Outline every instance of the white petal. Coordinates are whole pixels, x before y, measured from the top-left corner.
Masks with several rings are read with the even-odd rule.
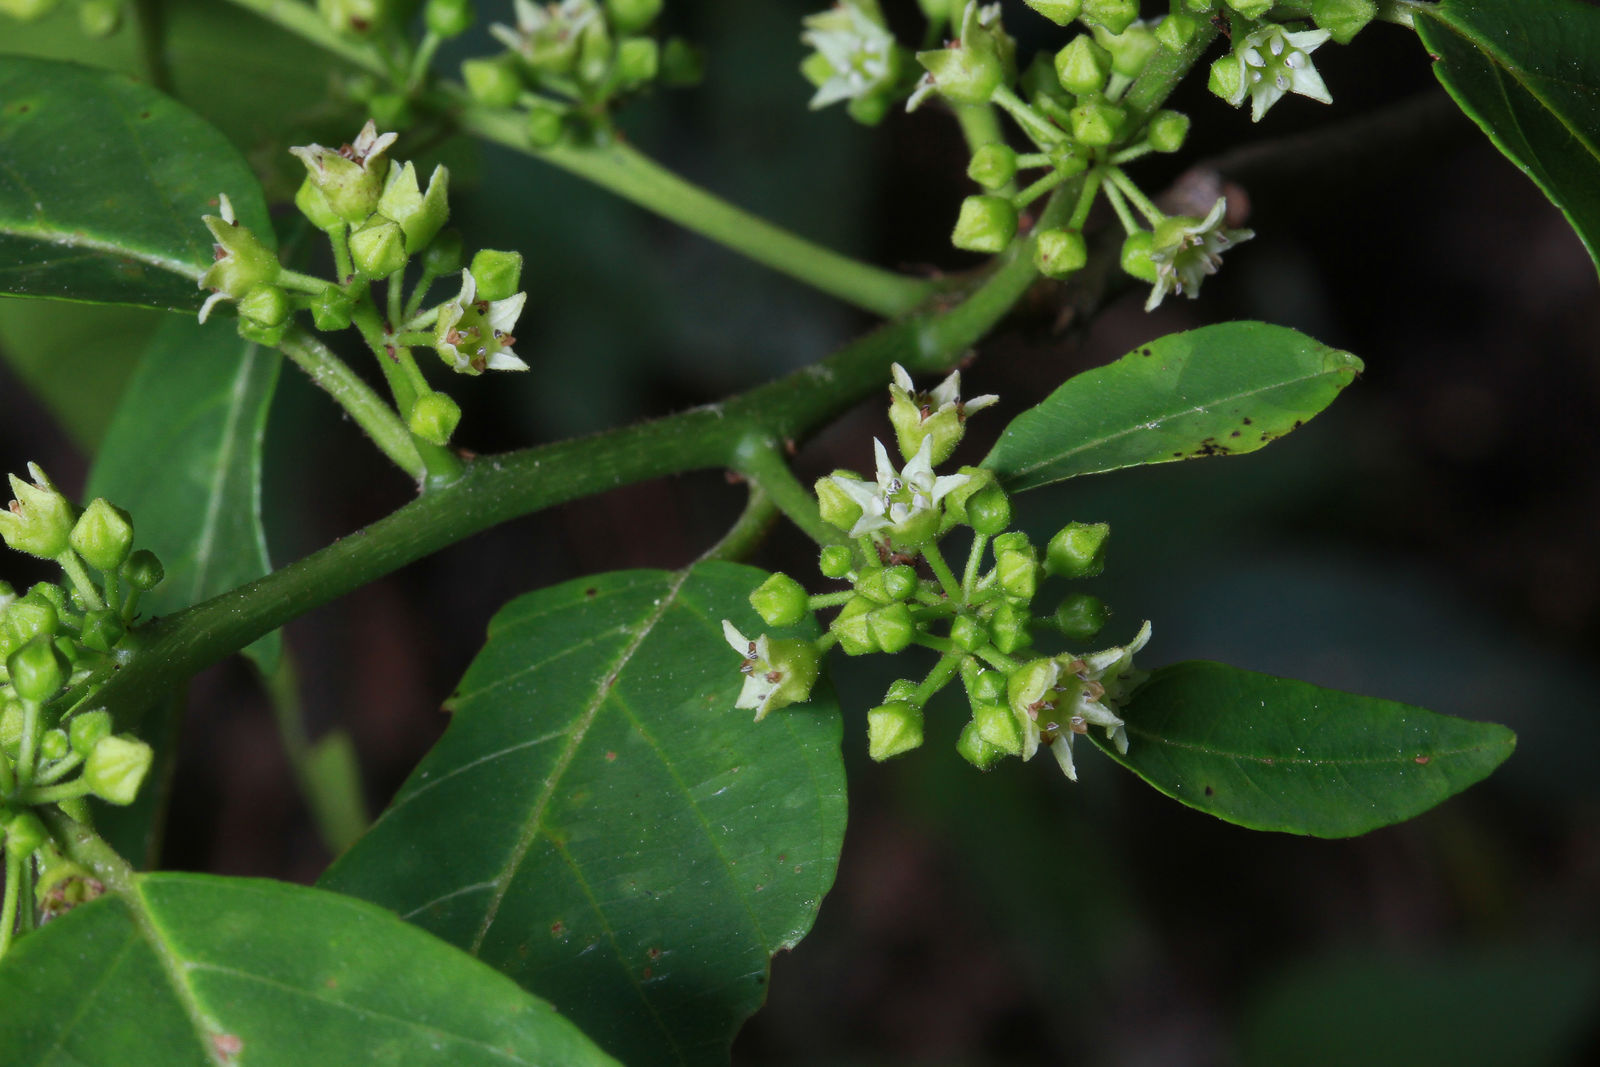
[[[486,317],[491,329],[507,333],[512,331],[523,309],[527,296],[526,292],[517,292],[510,297],[490,303]]]
[[[721,624],[725,638],[733,649],[743,658],[750,656],[751,642],[732,625],[731,621],[724,619]]]
[[[936,478],[931,489],[931,505],[937,505],[944,496],[965,484],[971,479],[971,475],[961,474],[954,474]]]
[[[1072,732],[1069,730],[1059,735],[1051,744],[1051,750],[1067,779],[1077,781],[1071,745]]]
[[[936,409],[955,403],[960,400],[960,371],[953,372],[930,393],[930,399]]]
[[[914,391],[914,383],[906,370],[899,363],[893,363],[891,367],[891,373],[895,384],[909,394]]]
[[[486,363],[486,370],[524,371],[529,369],[529,365],[508,348],[502,348],[493,354]]]
[[[476,282],[469,269],[464,268],[462,272],[462,287],[456,299],[456,303],[463,307],[474,302],[476,298]]]
[[[227,294],[219,291],[208,297],[201,307],[197,317],[197,322],[202,325],[206,322],[212,308],[219,302],[228,298]]]
[[[236,221],[235,214],[229,198],[225,193],[219,193],[219,209],[220,217],[226,222],[233,225]]]
[[[1327,30],[1310,30],[1296,33],[1287,33],[1285,37],[1289,45],[1295,49],[1309,54],[1331,38],[1331,32]]]
[[[965,412],[969,416],[998,402],[1000,398],[995,394],[984,394],[964,401],[962,406]]]
[[[886,489],[893,482],[900,480],[900,476],[890,462],[887,451],[881,440],[875,438],[874,443],[877,484],[882,489]]]
[[[926,491],[933,487],[934,482],[931,459],[932,436],[924,436],[914,457],[908,462],[901,475],[904,481],[919,489]]]
[[[1332,97],[1319,73],[1311,65],[1294,72],[1291,87],[1293,92],[1326,104],[1332,104]]]

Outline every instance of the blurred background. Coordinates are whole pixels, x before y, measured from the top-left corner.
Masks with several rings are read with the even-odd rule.
[[[1148,315],[1134,286],[1110,292],[1092,319],[1045,286],[964,370],[968,394],[999,392],[1003,405],[978,417],[958,459],[975,463],[1007,419],[1065,379],[1162,334],[1224,319],[1261,319],[1300,329],[1366,360],[1366,372],[1325,415],[1261,453],[1102,475],[1018,498],[1023,525],[1042,538],[1071,518],[1112,523],[1111,564],[1092,589],[1114,608],[1108,643],[1154,620],[1148,663],[1204,658],[1512,726],[1519,750],[1491,779],[1412,823],[1342,842],[1242,831],[1176,805],[1095,755],[1083,758],[1075,787],[1047,759],[979,775],[950,751],[964,713],[930,709],[927,746],[883,767],[865,759],[864,713],[892,675],[877,663],[839,662],[852,814],[839,876],[810,937],[775,961],[770,999],[735,1044],[736,1064],[1577,1064],[1600,1061],[1600,724],[1595,653],[1600,632],[1600,294],[1595,268],[1557,210],[1447,101],[1412,33],[1378,24],[1315,56],[1336,106],[1289,97],[1256,126],[1194,85],[1174,100],[1196,129],[1180,159],[1143,162],[1132,173],[1153,192],[1199,162],[1256,232],[1194,302],[1173,298]],[[534,161],[449,140],[426,148],[449,162],[466,243],[521,249],[530,299],[517,333],[529,374],[460,381],[464,446],[487,452],[584,433],[718,398],[814,361],[871,326],[870,320]],[[946,240],[967,183],[957,128],[933,106],[866,131],[835,111],[807,112],[798,21],[822,0],[673,0],[665,20],[707,52],[705,85],[632,104],[621,125],[641,148],[735,202],[871,261],[923,272],[971,266]],[[743,490],[709,471],[582,501],[496,529],[304,618],[289,628],[313,736],[337,726],[355,735],[372,810],[378,810],[447,721],[438,709],[476,650],[490,614],[516,594],[586,572],[685,565],[714,541],[742,504]],[[311,882],[329,859],[290,780],[267,701],[240,661],[211,670],[194,685],[163,864]],[[76,491],[113,405],[159,315],[11,300],[0,302],[0,467],[40,463]],[[347,140],[362,119],[339,71],[224,4],[173,4],[179,95],[231,135],[283,198],[299,179],[286,145]],[[274,561],[297,558],[404,503],[412,491],[310,385],[286,370],[272,411],[264,504]],[[865,468],[888,421],[875,399],[802,447],[795,464],[807,481],[837,467]],[[68,19],[9,33],[0,48],[136,69],[130,34],[86,44]],[[815,581],[814,553],[793,530],[778,529],[752,562]],[[1006,22],[1029,51],[1060,46],[1054,27],[1008,0]],[[896,24],[918,25],[908,0],[884,4]],[[12,556],[4,574],[17,585],[38,577]],[[483,21],[510,20],[509,4],[483,3]]]

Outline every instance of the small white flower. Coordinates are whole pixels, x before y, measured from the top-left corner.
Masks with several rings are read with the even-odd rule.
[[[1133,640],[1126,645],[1115,647],[1084,657],[1075,664],[1077,677],[1082,683],[1071,706],[1059,709],[1057,718],[1063,727],[1049,745],[1063,772],[1070,779],[1076,781],[1071,742],[1076,734],[1086,733],[1090,726],[1102,726],[1120,754],[1128,751],[1128,741],[1124,721],[1113,711],[1144,679],[1147,673],[1133,669],[1133,656],[1145,647],[1151,636],[1151,624],[1146,620]]]
[[[522,54],[526,58],[535,59],[546,49],[562,50],[575,45],[578,37],[593,21],[603,16],[594,0],[562,0],[558,3],[539,4],[529,0],[515,0],[516,28],[497,23],[489,26],[489,32],[508,47]]]
[[[962,418],[992,405],[1000,400],[997,394],[985,394],[963,401],[960,394],[960,370],[952,371],[942,383],[926,394],[918,394],[908,373],[900,364],[896,363],[891,366],[893,381],[891,388],[891,399],[916,402],[918,407],[927,410],[922,416],[924,421],[950,411]]]
[[[845,1],[830,10],[804,18],[801,42],[815,49],[831,73],[820,81],[808,107],[814,110],[842,101],[865,96],[893,81],[895,66],[895,38],[881,22],[876,20],[855,4]]]
[[[1218,199],[1204,220],[1179,216],[1171,217],[1157,225],[1150,257],[1158,276],[1145,306],[1147,312],[1158,306],[1169,291],[1195,298],[1205,277],[1215,273],[1220,265],[1223,252],[1255,235],[1249,229],[1229,229],[1222,226],[1226,210],[1226,199]]]
[[[881,440],[875,440],[876,484],[836,476],[831,481],[862,508],[862,515],[849,532],[852,538],[902,524],[922,513],[936,510],[944,496],[968,482],[970,475],[934,476],[931,460],[931,439],[924,438],[921,448],[902,470],[895,469]]]
[[[445,361],[458,372],[477,375],[487,370],[526,370],[529,366],[511,349],[516,339],[511,333],[526,301],[526,293],[518,292],[507,298],[495,301],[479,301],[476,296],[476,282],[469,270],[463,269],[461,291],[455,299],[441,306],[435,328],[435,349]]]
[[[1328,30],[1310,30],[1291,34],[1278,24],[1268,24],[1249,34],[1235,45],[1234,54],[1242,64],[1242,77],[1229,103],[1241,107],[1247,94],[1252,100],[1252,120],[1258,123],[1272,105],[1291,92],[1325,103],[1332,103],[1331,96],[1309,57],[1311,53],[1331,38]]]
[[[332,168],[353,168],[364,173],[370,169],[368,164],[374,164],[397,139],[398,134],[394,132],[379,134],[374,121],[369,120],[363,127],[354,141],[337,149],[330,149],[319,144],[291,147],[288,151],[296,156],[314,173],[324,172]]]
[[[725,640],[743,658],[740,670],[744,677],[743,687],[735,703],[735,708],[755,710],[755,722],[761,721],[771,710],[807,700],[818,673],[818,653],[810,643],[802,639],[781,639],[774,641],[764,634],[751,640],[725,619],[722,623]]]

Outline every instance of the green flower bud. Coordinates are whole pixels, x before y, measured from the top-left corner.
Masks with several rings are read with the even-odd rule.
[[[1209,15],[1216,10],[1220,0],[1183,0],[1183,7],[1197,15],[1205,16]]]
[[[26,713],[20,701],[14,699],[6,700],[0,711],[0,751],[13,762],[19,758],[21,736],[25,727]]]
[[[288,320],[292,307],[288,295],[281,287],[271,284],[261,284],[253,287],[237,302],[240,318],[260,326],[271,327],[282,325]]]
[[[469,28],[474,20],[474,12],[470,0],[428,0],[425,10],[425,23],[428,31],[439,37],[448,39],[461,35]]]
[[[962,666],[962,679],[970,702],[974,705],[985,703],[1005,702],[1006,697],[1006,676],[1003,672],[986,667],[982,662],[969,656]]]
[[[1150,146],[1154,151],[1162,153],[1174,153],[1182,147],[1190,127],[1190,121],[1187,115],[1171,110],[1157,111],[1150,119],[1147,128],[1147,139]]]
[[[1080,34],[1055,54],[1054,67],[1058,82],[1066,91],[1076,95],[1098,94],[1104,89],[1111,64],[1111,55],[1087,35]]]
[[[869,635],[877,650],[891,654],[902,651],[912,643],[918,631],[908,606],[902,602],[896,602],[876,609],[867,616]]]
[[[317,144],[292,147],[289,151],[302,161],[313,184],[319,189],[333,213],[352,225],[360,225],[373,213],[382,194],[391,164],[385,153],[397,136],[393,133],[379,134],[374,121],[368,121],[352,143],[335,150]],[[262,278],[257,281],[269,281],[273,278]]]
[[[406,95],[396,92],[381,92],[368,97],[366,101],[366,109],[374,122],[387,128],[403,128],[412,125],[415,119],[411,101]]]
[[[70,746],[66,732],[56,727],[45,732],[40,739],[39,748],[39,754],[44,760],[53,761],[58,760],[66,756],[70,750]]]
[[[530,144],[536,147],[545,148],[553,146],[561,140],[566,128],[566,111],[556,105],[540,103],[530,105],[527,115],[527,129]]]
[[[1034,719],[1039,708],[1054,704],[1055,698],[1054,690],[1061,672],[1059,663],[1052,659],[1044,658],[1030,661],[1010,673],[1007,680],[1007,703],[1019,721]]]
[[[1193,38],[1199,27],[1199,23],[1195,19],[1179,14],[1170,14],[1160,20],[1154,30],[1156,38],[1166,49],[1173,51],[1178,51],[1185,47]]]
[[[675,36],[667,40],[662,50],[660,79],[662,84],[669,87],[687,87],[699,84],[704,77],[704,58],[700,51],[685,39]]]
[[[860,655],[880,651],[869,626],[869,617],[878,605],[866,597],[857,596],[846,602],[828,628],[839,638],[840,648],[848,655]]]
[[[517,252],[484,249],[477,252],[473,258],[469,269],[476,283],[476,295],[478,300],[496,301],[510,298],[519,291],[522,256]]]
[[[819,501],[821,516],[828,523],[843,531],[849,531],[863,516],[863,507],[838,486],[837,480],[844,479],[859,482],[864,480],[852,471],[840,470],[815,481],[814,488]]]
[[[14,859],[20,860],[28,858],[41,846],[51,840],[48,831],[38,816],[29,811],[24,811],[12,817],[5,829],[5,844],[8,855]]]
[[[1083,0],[1083,9],[1081,17],[1085,23],[1094,26],[1102,26],[1114,33],[1122,33],[1139,15],[1139,7],[1138,0]]]
[[[1049,574],[1070,579],[1091,577],[1099,574],[1104,570],[1106,542],[1109,536],[1109,524],[1088,524],[1073,522],[1064,527],[1050,540],[1046,552],[1045,568]]]
[[[1065,27],[1080,15],[1081,0],[1025,0],[1026,5],[1060,27]]]
[[[334,211],[319,187],[308,175],[302,182],[294,198],[295,205],[313,225],[324,232],[341,229],[346,225],[345,220]]]
[[[153,760],[153,751],[148,744],[129,736],[110,735],[99,740],[84,762],[83,778],[94,795],[111,804],[126,806],[134,800]]]
[[[990,195],[968,196],[962,203],[958,219],[951,236],[952,244],[959,249],[984,253],[997,253],[1003,251],[1015,235],[1018,223],[1018,215],[1015,206],[1006,198]]]
[[[22,21],[32,21],[42,18],[54,10],[59,5],[59,0],[0,0],[0,13]]]
[[[92,568],[110,573],[120,567],[129,554],[134,534],[132,523],[127,513],[111,505],[102,498],[96,498],[85,510],[72,529],[69,540],[72,547]]]
[[[1060,279],[1067,277],[1079,270],[1087,263],[1087,246],[1080,231],[1052,228],[1036,233],[1034,264],[1045,277]]]
[[[1103,147],[1114,143],[1120,135],[1127,113],[1121,108],[1101,100],[1090,100],[1072,109],[1070,116],[1073,137],[1082,144],[1097,147]]]
[[[7,510],[0,509],[0,537],[14,550],[47,559],[53,559],[68,550],[75,517],[72,505],[54,486],[38,466],[30,462],[28,469],[33,482],[26,482],[14,474],[9,477],[14,496]]]
[[[947,532],[957,526],[969,522],[968,504],[982,490],[996,484],[993,472],[985,468],[965,466],[958,469],[957,473],[967,475],[967,481],[946,495],[943,502],[945,513],[940,532]]]
[[[352,262],[357,274],[370,279],[384,278],[404,268],[408,259],[404,231],[397,223],[381,215],[373,214],[367,223],[350,234],[349,243]]]
[[[107,609],[88,613],[84,619],[78,641],[85,647],[101,653],[110,653],[126,634],[126,628],[116,611]]]
[[[1374,0],[1312,0],[1311,5],[1312,18],[1319,29],[1327,30],[1336,44],[1346,44],[1377,15]]]
[[[443,447],[447,445],[460,421],[462,413],[458,403],[442,392],[431,392],[417,398],[407,419],[408,429],[419,438],[432,444]]]
[[[826,577],[834,579],[845,579],[854,568],[854,554],[847,545],[828,545],[821,549],[819,560],[819,570]]]
[[[882,572],[883,588],[888,599],[896,601],[908,600],[917,590],[919,582],[914,568],[905,564],[899,564],[891,567],[884,568]]]
[[[461,71],[469,93],[478,104],[491,108],[508,108],[514,106],[523,89],[523,83],[518,62],[514,55],[507,54],[490,58],[476,58],[464,60]]]
[[[423,270],[433,277],[441,277],[458,273],[462,268],[462,240],[459,231],[446,228],[428,246],[423,255]]]
[[[916,59],[932,77],[935,90],[951,103],[971,105],[987,103],[994,91],[1004,83],[1006,72],[1002,58],[993,51],[959,46],[952,48],[915,53]]]
[[[996,190],[1012,181],[1017,171],[1017,154],[1011,147],[999,143],[981,145],[971,158],[967,171],[968,177],[987,190]]]
[[[961,756],[981,771],[986,771],[997,761],[1005,756],[1006,752],[982,739],[976,722],[969,722],[963,729],[957,741],[956,749]]]
[[[0,641],[7,655],[36,638],[53,638],[59,627],[59,613],[54,605],[43,599],[30,596],[14,600],[0,615]]]
[[[329,286],[311,299],[310,308],[314,324],[320,331],[333,332],[348,328],[351,324],[354,304],[347,292],[335,286]]]
[[[112,721],[109,713],[101,709],[80,714],[73,718],[69,726],[69,741],[71,748],[81,756],[87,757],[102,738],[110,736],[112,729]]]
[[[1095,27],[1094,34],[1096,41],[1110,53],[1112,70],[1125,77],[1137,77],[1143,70],[1159,46],[1159,42],[1150,28],[1141,22],[1134,22],[1121,32],[1113,32],[1103,27]]]
[[[377,205],[377,212],[399,224],[404,233],[406,251],[415,254],[426,248],[442,228],[449,216],[448,195],[449,172],[443,165],[436,166],[430,177],[426,193],[421,193],[414,164],[408,161],[400,167],[392,167],[383,193]]]
[[[42,703],[54,697],[61,689],[70,673],[70,665],[57,649],[53,640],[47,636],[39,636],[23,645],[8,656],[6,663],[12,689],[21,700]]]
[[[1001,533],[1009,527],[1011,522],[1011,508],[1008,495],[998,484],[989,484],[971,497],[966,504],[967,521],[977,533],[993,536]]]
[[[977,620],[967,615],[960,615],[952,622],[949,637],[953,644],[965,651],[971,652],[988,645],[990,638],[987,628]]]
[[[1031,601],[1037,589],[1039,567],[1036,554],[1030,545],[1025,548],[1001,548],[997,539],[995,551],[996,563],[995,567],[998,583],[1007,595],[1025,602]]]
[[[1247,92],[1243,62],[1237,55],[1230,53],[1215,60],[1209,68],[1208,90],[1234,107],[1243,100]]]
[[[978,735],[983,741],[1008,755],[1021,756],[1023,748],[1023,737],[1016,718],[1009,707],[1001,703],[987,703],[974,706],[972,722],[976,725]]]
[[[796,581],[782,572],[771,574],[748,598],[752,606],[768,625],[778,627],[794,625],[806,617],[809,612],[808,596],[805,589]]]
[[[887,116],[896,101],[882,93],[872,93],[851,98],[846,104],[846,111],[853,120],[865,126],[876,126]]]
[[[1071,142],[1049,148],[1047,153],[1051,164],[1058,172],[1069,178],[1081,173],[1088,168],[1092,161],[1092,157],[1084,146]],[[1067,121],[1070,125],[1070,112],[1067,117]]]
[[[141,549],[133,552],[122,568],[122,574],[137,589],[147,592],[159,585],[164,578],[164,568],[153,552]]]
[[[1152,284],[1157,281],[1157,269],[1150,254],[1154,245],[1152,232],[1140,230],[1128,235],[1124,242],[1120,256],[1120,266],[1129,275]]]
[[[656,40],[646,37],[625,37],[618,44],[613,75],[618,86],[624,89],[633,88],[653,80],[657,76],[660,66],[660,50]]]
[[[120,28],[122,15],[122,0],[81,0],[77,13],[80,30],[88,37],[95,39],[109,37]]]
[[[1272,8],[1276,0],[1224,0],[1227,6],[1246,18],[1251,19],[1260,19]]]
[[[659,14],[663,6],[663,0],[606,0],[605,7],[611,24],[619,34],[629,34],[638,32],[650,24]]]
[[[1006,655],[1010,655],[1020,649],[1028,647],[1031,643],[1030,625],[1031,619],[1030,611],[1009,602],[1001,602],[992,609],[988,622],[991,640],[997,650]]]
[[[880,762],[920,747],[923,742],[923,711],[909,702],[897,701],[871,708],[867,713],[869,754],[872,759]]]
[[[1057,628],[1070,640],[1075,642],[1090,640],[1101,630],[1109,618],[1109,611],[1103,600],[1088,594],[1078,593],[1066,597],[1058,607],[1053,620]]]

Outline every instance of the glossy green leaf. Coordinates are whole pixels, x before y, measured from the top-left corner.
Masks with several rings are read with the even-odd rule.
[[[217,213],[218,194],[227,193],[239,219],[270,245],[273,238],[259,184],[226,137],[181,105],[126,76],[61,62],[12,56],[0,58],[0,251],[0,293],[193,310],[205,297],[196,282],[213,261],[212,240],[200,216]]]
[[[1126,756],[1118,756],[1094,733],[1097,744],[1159,791],[1197,809],[1246,827],[1328,837],[1352,836],[1412,818],[1487,776],[1512,753],[1516,736],[1504,726],[1452,718],[1408,705],[1341,692],[1198,660],[1156,670],[1122,711],[1130,743]]]
[[[261,521],[261,448],[266,419],[281,364],[279,353],[240,339],[232,319],[198,324],[191,319],[172,317],[161,326],[129,384],[90,475],[87,496],[102,496],[133,515],[137,546],[151,549],[164,562],[165,583],[141,599],[140,610],[147,617],[166,615],[260,577],[270,569]],[[278,653],[275,633],[252,647],[267,670]]]
[[[1112,363],[1072,377],[1038,405],[1015,418],[983,462],[1012,491],[1033,488],[1073,477],[1137,465],[1251,452],[1292,431],[1325,408],[1362,369],[1361,360],[1346,352],[1329,348],[1293,330],[1263,323],[1241,322],[1214,325],[1159,338]]]
[[[295,1067],[342,1064],[577,1065],[613,1063],[564,1018],[497,972],[377,907],[331,893],[282,883],[187,874],[140,875],[130,890],[83,905],[17,942],[0,967],[0,1044],[7,1062],[48,1067],[89,1064],[153,1067],[241,1064]]]
[[[763,1001],[769,956],[805,935],[834,876],[846,816],[839,713],[827,696],[776,712],[759,725],[733,704],[741,685],[740,662],[720,631],[725,617],[753,637],[763,629],[746,598],[766,574],[730,563],[703,563],[683,572],[629,571],[579,580],[523,596],[502,609],[452,701],[453,723],[368,834],[331,868],[321,884],[376,901],[477,955],[556,1004],[607,1050],[631,1065],[725,1062],[734,1031]]]
[[[1596,263],[1600,267],[1600,8],[1575,0],[1444,0],[1440,4],[1417,7],[1416,29],[1436,61],[1434,71],[1446,90],[1503,153],[1525,172],[1564,213]]]

